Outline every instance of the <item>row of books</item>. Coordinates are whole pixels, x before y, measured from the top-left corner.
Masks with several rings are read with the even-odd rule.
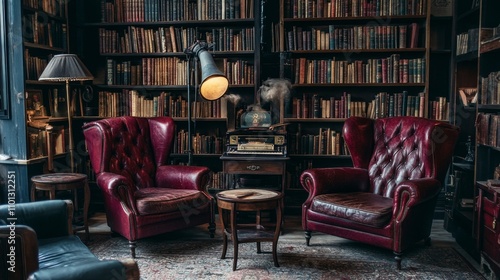
[[[167,116],[176,117],[187,117],[187,100],[181,96],[174,97],[170,93],[162,92],[157,96],[151,97],[146,97],[142,95],[136,90],[123,89],[121,92],[99,91],[99,103],[98,107],[99,117],[113,117],[129,115],[143,117]],[[221,99],[214,101],[191,101],[191,112],[193,118],[223,118],[227,117],[227,108],[225,99]]]
[[[186,77],[187,61],[177,57],[169,57],[149,58],[145,57],[140,59],[140,62],[124,61],[116,61],[118,60],[108,58],[106,66],[106,81],[108,85],[186,85],[187,83]]]
[[[26,42],[44,45],[51,47],[62,48],[66,48],[67,44],[66,40],[67,36],[67,28],[66,24],[46,17],[42,14],[38,12],[32,13],[25,13],[23,17],[23,37]]]
[[[322,27],[309,27],[293,26],[291,30],[287,30],[287,47],[289,51],[298,50],[334,50],[379,49],[416,48],[418,45],[418,40],[419,28],[417,23],[412,23],[409,25],[390,25],[384,26],[380,25],[344,26],[329,25]]]
[[[221,154],[225,148],[223,137],[220,137],[212,135],[204,135],[197,133],[191,136],[192,142],[191,141],[193,154]],[[177,133],[174,142],[173,153],[180,154],[184,154],[188,152],[188,138],[189,136],[187,131],[181,128]],[[218,136],[218,133],[214,134]]]
[[[228,80],[230,85],[251,85],[255,82],[254,77],[255,77],[254,73],[254,64],[248,61],[239,59],[234,61],[224,58],[223,61],[223,65],[222,70],[225,74]]]
[[[470,52],[474,52],[478,50],[478,43],[479,37],[480,31],[479,33],[479,28],[473,28],[471,29],[470,29],[466,32],[456,35],[456,55],[460,55],[465,54]]]
[[[221,171],[217,172],[211,172],[211,179],[209,183],[208,184],[208,189],[221,190],[223,190],[230,189],[232,185],[230,182],[231,182],[233,176],[232,174],[228,174]]]
[[[166,85],[173,86],[178,86],[187,85],[186,72],[188,65],[187,61],[178,57],[168,57],[150,58],[146,57],[140,59],[140,62],[124,61],[119,61],[108,57],[106,65],[106,81],[107,85],[144,85],[149,86],[153,85],[162,86]],[[250,61],[239,59],[231,59],[225,58],[221,61],[222,65],[221,70],[226,74],[230,85],[249,85],[254,83],[254,65]],[[191,82],[195,79],[191,77]]]
[[[32,9],[41,10],[48,14],[61,17],[66,17],[66,2],[68,1],[62,0],[24,0],[22,1],[23,7],[31,8]]]
[[[321,97],[316,94],[309,96],[304,93],[302,99],[295,97],[292,100],[292,118],[347,118],[353,116],[369,117],[373,119],[386,117],[401,116],[408,116],[425,117],[425,103],[426,101],[424,93],[421,93],[417,96],[409,95],[407,91],[397,93],[393,93],[381,92],[376,94],[373,100],[369,102],[363,101],[353,101],[350,93],[345,93],[341,96],[337,98],[333,97]]]
[[[421,93],[417,96],[409,95],[407,91],[402,91],[404,92],[390,94],[386,92],[378,93],[372,101],[368,105],[366,111],[366,116],[373,119],[388,117],[405,116],[425,117],[425,103],[426,101],[424,93]]]
[[[314,1],[292,0],[285,0],[285,16],[291,18],[311,18],[334,17],[356,17],[379,16],[394,16],[417,15],[425,15],[426,11],[427,0],[318,0]]]
[[[341,133],[330,128],[318,128],[318,134],[304,134],[298,133],[289,135],[288,144],[288,150],[290,154],[299,154],[322,155],[345,155],[345,151],[343,147],[344,143]]]
[[[192,44],[196,38],[205,38],[208,43],[213,44],[213,51],[252,51],[254,48],[254,28],[242,28],[238,29],[230,28],[218,28],[198,34],[195,28],[176,28],[172,26],[168,27],[148,28],[129,26],[122,30],[99,28],[100,51],[102,54],[113,53],[159,53],[182,52]]]
[[[116,0],[112,1],[106,0],[101,0],[101,22],[144,22],[200,20],[214,20],[254,18],[254,0],[199,0],[195,1],[185,0],[171,0],[167,1],[161,0]]]
[[[443,121],[449,121],[450,119],[450,104],[446,97],[438,97],[437,100],[431,101],[430,100],[429,107],[429,114],[428,118]]]
[[[196,35],[196,28],[176,28],[172,26],[168,27],[160,27],[153,29],[133,26],[129,26],[122,30],[99,28],[100,52],[104,54],[109,53],[155,53],[178,52],[182,52],[194,42]]]
[[[500,104],[500,71],[498,71],[489,73],[486,77],[481,77],[480,80],[481,84],[480,85],[481,90],[480,93],[480,103],[483,104],[496,104],[496,105]]]
[[[27,127],[29,156],[31,159],[46,156],[48,156],[48,149],[52,149],[52,154],[55,155],[65,153],[69,137],[68,131],[66,130],[64,126],[60,126],[52,126],[53,128],[51,132],[48,131],[42,128],[37,128],[29,126]]]
[[[38,80],[38,79],[50,60],[52,56],[53,55],[48,55],[43,57],[33,56],[30,52],[30,50],[26,48],[25,51],[24,56],[25,60],[26,78],[28,80]]]
[[[477,133],[476,137],[477,143],[480,144],[500,148],[500,115],[484,113],[480,113],[477,115],[476,128]]]
[[[467,31],[457,35],[456,38],[456,49],[457,47],[456,55],[465,54],[471,52],[477,52],[479,43],[483,44],[489,42],[493,41],[499,38],[500,27],[496,27],[494,28],[472,28]]]
[[[347,60],[339,61],[334,58],[321,60],[316,59],[298,58],[293,60],[293,68],[295,75],[294,82],[298,84],[351,83],[423,83],[425,80],[425,58],[400,58],[400,54],[394,54],[387,58],[348,61]]]

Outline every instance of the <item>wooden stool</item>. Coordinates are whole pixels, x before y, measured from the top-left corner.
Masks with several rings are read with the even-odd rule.
[[[220,192],[216,194],[220,218],[223,228],[223,249],[221,259],[226,257],[228,238],[232,239],[234,248],[233,271],[236,270],[238,254],[238,243],[256,242],[257,246],[257,253],[261,253],[261,242],[272,242],[272,254],[275,267],[279,267],[277,256],[277,244],[280,233],[282,217],[282,209],[281,209],[283,194],[279,192],[259,189],[234,189]],[[236,217],[238,211],[248,211],[257,213],[255,224],[237,224]],[[271,225],[263,225],[261,221],[261,210],[275,210],[277,215],[276,223]]]
[[[90,194],[87,179],[87,175],[76,173],[51,173],[47,174],[39,175],[31,177],[32,184],[31,193],[31,200],[36,201],[36,190],[49,192],[49,199],[53,200],[55,197],[56,191],[61,191],[68,190],[73,192],[74,198],[74,208],[75,210],[79,209],[78,205],[77,192],[78,189],[83,188],[84,192],[84,198],[83,213],[84,225],[79,227],[73,227],[74,232],[84,229],[86,234],[86,240],[89,240],[88,217],[88,211],[90,199]]]

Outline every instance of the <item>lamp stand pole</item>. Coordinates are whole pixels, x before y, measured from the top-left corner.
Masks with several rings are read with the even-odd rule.
[[[189,166],[192,165],[192,158],[193,150],[192,152],[191,125],[191,83],[191,75],[192,69],[191,65],[193,54],[193,53],[186,50],[185,52],[187,56],[187,68],[186,72],[187,92],[187,113],[188,137],[187,141],[188,145],[187,149],[188,157],[188,161],[187,165]]]
[[[70,172],[73,173],[74,171],[74,155],[73,151],[74,147],[73,141],[72,120],[71,110],[70,99],[70,93],[69,80],[65,80],[66,86],[66,100],[67,116],[69,133],[68,137],[69,141],[69,145],[70,165]]]

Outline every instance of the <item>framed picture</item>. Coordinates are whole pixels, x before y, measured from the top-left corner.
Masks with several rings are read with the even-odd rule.
[[[31,117],[37,117],[46,116],[47,114],[46,108],[45,108],[43,100],[43,92],[40,90],[27,90],[26,93],[26,110],[28,114]]]

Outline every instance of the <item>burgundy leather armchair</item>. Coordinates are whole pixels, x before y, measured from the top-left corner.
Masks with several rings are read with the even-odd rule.
[[[206,187],[211,174],[208,167],[169,165],[169,156],[174,143],[175,125],[170,117],[143,118],[127,116],[100,120],[88,123],[83,126],[85,139],[92,167],[96,175],[96,181],[103,194],[106,212],[107,222],[113,232],[120,234],[129,240],[132,257],[135,257],[136,240],[176,230],[208,223],[211,238],[215,234],[214,212],[214,198],[207,192]]]
[[[359,117],[351,117],[344,123],[343,136],[352,157],[353,167],[312,168],[304,171],[300,178],[302,186],[310,193],[302,208],[302,226],[305,231],[307,245],[309,245],[312,230],[389,249],[394,252],[397,268],[401,269],[402,252],[420,240],[430,244],[430,234],[436,202],[444,181],[458,135],[458,128],[449,124],[433,120],[413,117],[396,117],[373,120]]]

